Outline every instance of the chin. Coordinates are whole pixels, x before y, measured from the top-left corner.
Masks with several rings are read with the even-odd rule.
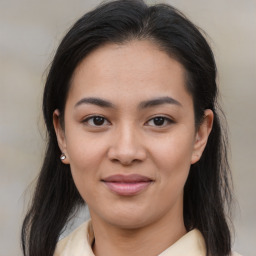
[[[145,226],[149,224],[150,222],[149,218],[145,218],[148,214],[145,213],[149,211],[141,211],[138,209],[119,209],[115,209],[111,208],[113,209],[105,209],[104,213],[103,211],[95,213],[97,212],[90,211],[91,216],[92,220],[101,222],[103,221],[109,225],[120,228],[121,229],[137,229]]]
[[[126,216],[128,217],[123,217],[119,219],[119,218],[114,220],[110,220],[110,224],[112,224],[112,225],[122,229],[138,229],[146,226],[151,222],[145,220],[145,217],[141,216],[137,216],[130,217],[132,216]]]
[[[140,209],[136,208],[138,209],[126,210],[128,209],[121,211],[121,210],[114,212],[112,212],[109,216],[105,216],[105,221],[114,226],[118,227],[122,229],[138,229],[147,226],[158,220],[160,216],[156,216],[152,215],[152,210],[147,209],[147,210]]]

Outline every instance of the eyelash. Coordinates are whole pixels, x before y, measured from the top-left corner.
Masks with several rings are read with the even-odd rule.
[[[147,126],[160,127],[164,127],[169,124],[173,123],[175,122],[171,119],[164,116],[159,116],[161,115],[157,116],[156,116],[150,119],[145,123]],[[88,117],[81,122],[88,124],[89,126],[96,127],[100,127],[104,126],[104,123],[107,122],[107,125],[110,125],[110,122],[104,117],[99,115],[96,115]],[[163,124],[157,125],[150,125],[148,124],[152,121],[161,121],[157,119],[161,119],[162,122],[163,120],[164,122],[164,126]],[[103,123],[98,125],[94,123],[95,124],[90,124],[90,121],[94,122],[95,120],[96,122],[96,118],[100,118]]]
[[[95,121],[96,118],[102,118],[105,124],[106,120],[109,126],[110,123],[107,119],[102,116],[98,115],[94,115],[94,116],[87,117],[87,118],[82,121],[82,122],[87,124],[93,127],[100,127],[103,125],[97,125],[88,123],[92,120],[93,121]]]
[[[153,121],[157,121],[157,119],[163,119],[160,121],[164,121],[164,125],[151,125],[154,127],[164,127],[170,124],[174,123],[175,122],[171,119],[167,117],[163,116],[159,116],[161,115],[157,116],[156,116],[152,118],[148,121],[145,123],[149,126],[151,126],[147,124],[151,121],[155,122]]]

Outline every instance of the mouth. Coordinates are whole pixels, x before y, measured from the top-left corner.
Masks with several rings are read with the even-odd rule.
[[[130,196],[135,195],[141,192],[147,188],[148,186],[152,184],[153,180],[145,176],[140,175],[136,174],[133,174],[129,175],[113,175],[105,178],[101,180],[106,185],[108,189],[116,194],[123,196]]]

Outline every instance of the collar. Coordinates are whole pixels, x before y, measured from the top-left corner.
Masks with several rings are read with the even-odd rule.
[[[66,237],[58,242],[54,255],[55,256],[95,256],[91,248],[91,246],[94,240],[94,235],[92,225],[90,220],[81,225],[70,234]],[[157,256],[187,256],[189,252],[189,256],[206,256],[206,251],[204,239],[202,235],[198,229],[194,229],[182,237],[175,243]]]

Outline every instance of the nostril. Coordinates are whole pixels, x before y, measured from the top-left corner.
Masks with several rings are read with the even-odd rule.
[[[123,165],[124,166],[128,166],[136,162],[140,162],[140,161],[139,159],[135,159],[127,160],[128,159],[124,160],[122,159],[118,159],[114,158],[116,159],[112,159],[110,160],[114,163],[118,163]]]
[[[136,162],[140,162],[145,160],[146,158],[146,150],[143,144],[140,140],[135,138],[135,136],[129,133],[128,136],[126,133],[126,136],[121,136],[119,133],[118,139],[116,138],[109,147],[108,152],[107,152],[109,160],[110,160],[114,163],[119,163],[125,166],[130,165]]]

